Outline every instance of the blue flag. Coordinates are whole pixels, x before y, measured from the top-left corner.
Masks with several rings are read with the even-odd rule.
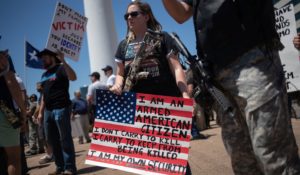
[[[25,44],[25,48],[26,66],[29,67],[39,69],[44,69],[43,64],[41,59],[36,56],[37,53],[39,53],[39,50],[38,50],[32,46],[29,42],[26,41]]]

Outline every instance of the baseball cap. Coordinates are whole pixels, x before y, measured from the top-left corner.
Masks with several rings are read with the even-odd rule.
[[[95,77],[96,79],[100,79],[100,74],[97,72],[94,72],[88,76]]]
[[[33,94],[29,97],[32,98],[37,99],[37,95]]]
[[[101,69],[104,71],[112,70],[112,67],[108,65],[105,67]]]

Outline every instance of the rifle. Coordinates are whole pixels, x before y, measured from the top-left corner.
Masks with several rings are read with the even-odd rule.
[[[171,36],[176,42],[177,47],[179,51],[188,61],[188,63],[192,69],[194,82],[196,83],[196,86],[193,91],[193,96],[197,102],[198,100],[199,102],[200,97],[204,92],[208,92],[213,98],[221,108],[224,113],[229,115],[230,117],[234,117],[234,108],[231,102],[221,90],[215,86],[212,80],[211,74],[209,73],[208,66],[204,60],[195,55],[191,55],[190,53],[177,34],[173,32],[173,33],[170,34]]]
[[[141,61],[152,54],[155,48],[160,46],[162,38],[162,34],[160,32],[156,32],[148,29],[148,31],[146,32],[142,42],[138,51],[133,61],[130,66],[130,67],[125,83],[123,90],[123,91],[127,92],[131,90],[134,84],[140,79],[144,79],[148,77],[149,76],[149,72],[139,72]]]

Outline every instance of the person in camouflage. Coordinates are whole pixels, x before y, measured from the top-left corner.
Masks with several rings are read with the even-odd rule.
[[[278,53],[272,52],[273,59],[266,59],[264,53],[259,48],[255,48],[244,55],[232,66],[227,67],[223,70],[217,71],[216,78],[223,88],[228,92],[235,102],[236,108],[237,109],[235,118],[233,119],[225,115],[221,116],[221,121],[223,140],[225,146],[230,155],[235,174],[268,174],[272,175],[283,174],[300,174],[300,164],[298,156],[298,150],[292,129],[287,106],[287,96],[284,75]]]
[[[286,91],[284,74],[278,53],[280,46],[274,25],[275,21],[272,3],[271,0],[250,2],[244,1],[222,0],[207,1],[197,0],[185,0],[181,1],[173,0],[163,0],[165,7],[171,16],[179,23],[183,23],[193,15],[195,28],[197,37],[197,50],[199,56],[204,56],[212,66],[213,76],[213,80],[221,87],[233,104],[235,109],[235,114],[233,118],[224,113],[220,115],[221,120],[222,136],[225,147],[230,156],[234,173],[238,175],[296,175],[300,174],[300,164],[297,147],[292,129],[291,122],[288,114],[287,101],[287,91]],[[254,20],[252,10],[262,17]],[[256,25],[259,20],[264,21],[263,25]],[[256,4],[260,4],[257,9],[253,8]],[[239,13],[231,13],[235,11]]]

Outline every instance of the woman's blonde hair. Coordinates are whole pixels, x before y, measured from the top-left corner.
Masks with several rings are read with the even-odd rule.
[[[135,2],[131,2],[128,6],[127,9],[132,5],[136,5],[144,15],[148,15],[149,16],[149,20],[147,22],[147,27],[152,30],[158,32],[159,32],[163,29],[162,28],[161,24],[157,21],[152,12],[150,5],[147,3],[142,2],[138,1],[133,1]],[[135,37],[132,31],[129,30],[129,28],[127,28],[127,37],[126,35],[127,43],[135,39]]]

